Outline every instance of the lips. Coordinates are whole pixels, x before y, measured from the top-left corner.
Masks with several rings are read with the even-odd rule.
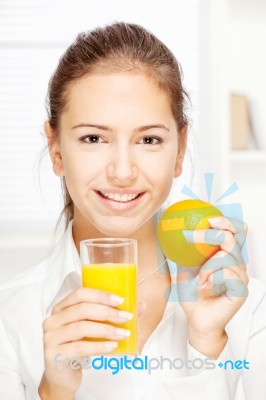
[[[97,193],[104,198],[110,200],[121,203],[125,203],[130,202],[134,200],[140,196],[144,192],[134,193],[123,193],[112,192],[102,191],[98,190]]]
[[[117,200],[104,196],[107,192],[103,192],[106,193],[104,194],[99,190],[95,190],[95,192],[101,204],[106,208],[117,211],[126,211],[133,210],[142,201],[142,197],[144,196],[146,192],[136,193],[133,195],[137,197],[130,199],[129,201],[129,197],[125,198],[124,196],[124,202],[122,196],[122,201]],[[120,192],[119,196],[121,196],[125,195],[125,193],[121,194]],[[114,195],[119,193],[113,193]],[[126,195],[128,196],[128,192]],[[110,193],[107,194],[110,195]]]

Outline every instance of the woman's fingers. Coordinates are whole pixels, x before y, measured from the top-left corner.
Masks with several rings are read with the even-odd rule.
[[[46,332],[44,334],[44,343],[45,347],[52,348],[62,344],[83,339],[84,338],[96,339],[100,338],[114,340],[122,340],[130,336],[131,332],[129,330],[107,324],[97,322],[89,321],[78,321],[63,326],[55,330]]]
[[[44,331],[57,329],[60,326],[68,324],[72,322],[83,320],[106,321],[117,323],[123,323],[132,319],[133,318],[133,314],[129,312],[120,310],[116,308],[100,304],[84,302],[73,305],[73,306],[65,308],[59,313],[59,312],[53,314],[48,319],[44,321]]]
[[[118,343],[114,341],[87,341],[84,340],[72,342],[58,346],[56,355],[53,354],[53,366],[58,369],[63,369],[67,367],[70,360],[75,359],[79,359],[83,362],[86,362],[87,358],[93,356],[101,354],[109,353],[117,347]],[[49,354],[46,355],[49,357]]]
[[[229,217],[218,217],[214,218],[210,218],[209,221],[212,227],[218,229],[227,230],[235,234],[236,240],[238,243],[241,249],[242,249],[243,245],[245,242],[248,230],[248,227],[246,223],[242,221]]]
[[[225,295],[229,300],[233,300],[237,298],[247,297],[248,293],[247,285],[249,280],[247,274],[243,273],[243,271],[240,271],[231,267],[230,268],[224,267],[226,268],[217,269],[209,273],[205,282],[202,284],[199,283],[199,296],[218,296]]]
[[[248,276],[246,273],[246,265],[236,265],[236,260],[232,255],[220,250],[201,267],[196,278],[192,270],[195,268],[179,268],[177,272],[177,288],[180,301],[193,302],[198,301],[199,297],[207,297],[215,295],[216,296],[226,292],[225,282],[227,284],[229,292],[231,295],[234,289],[236,292],[240,287],[239,296],[242,296],[243,288],[248,282]],[[242,281],[239,285],[238,281]]]
[[[230,231],[226,231],[214,229],[207,229],[205,230],[194,230],[188,231],[184,230],[184,235],[187,241],[195,244],[196,248],[198,243],[206,243],[212,245],[216,245],[220,246],[221,250],[226,252],[232,254],[236,262],[240,264],[245,264],[238,244],[233,233]]]
[[[101,290],[94,289],[82,287],[72,292],[62,300],[55,305],[52,311],[52,315],[72,305],[84,302],[88,302],[97,304],[101,304],[109,306],[116,306],[123,303],[124,299],[111,293],[105,292]]]
[[[206,262],[200,270],[198,276],[196,280],[198,279],[198,283],[201,287],[208,279],[210,275],[216,272],[226,270],[230,270],[235,278],[240,279],[247,283],[248,277],[246,273],[246,268],[245,264],[236,265],[236,261],[234,257],[230,254],[224,251],[219,251],[211,258]]]

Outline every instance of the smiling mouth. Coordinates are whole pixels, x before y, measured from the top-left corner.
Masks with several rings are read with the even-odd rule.
[[[138,194],[127,194],[109,193],[104,193],[98,190],[96,192],[102,197],[108,200],[110,200],[119,203],[127,203],[135,200],[144,194],[144,192],[142,192]]]

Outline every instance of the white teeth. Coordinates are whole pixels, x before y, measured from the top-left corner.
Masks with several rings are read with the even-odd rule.
[[[125,202],[130,201],[137,197],[139,195],[137,194],[125,194],[111,193],[101,192],[104,196],[110,199],[121,202]]]
[[[116,201],[122,201],[123,194],[122,196],[119,194],[114,194],[113,200],[114,199]]]

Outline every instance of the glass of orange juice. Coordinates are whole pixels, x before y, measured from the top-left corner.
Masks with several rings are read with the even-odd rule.
[[[137,325],[137,241],[133,239],[115,238],[105,238],[101,239],[93,239],[85,240],[80,242],[80,250],[82,266],[82,286],[106,291],[124,298],[124,302],[116,308],[130,312],[135,316],[132,319],[124,323],[112,325],[131,330],[131,335],[127,338],[123,340],[119,340],[116,349],[111,354],[138,354]],[[89,340],[98,340],[89,338]]]

